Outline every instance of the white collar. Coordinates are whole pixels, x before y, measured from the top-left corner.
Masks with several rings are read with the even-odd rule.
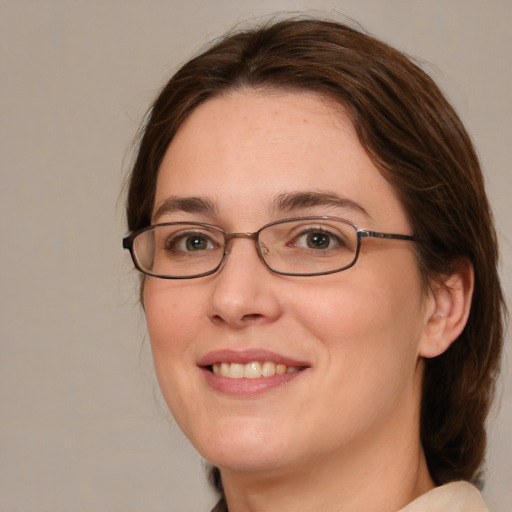
[[[416,499],[398,512],[488,512],[481,495],[478,489],[468,482],[461,481],[454,482],[435,488]]]

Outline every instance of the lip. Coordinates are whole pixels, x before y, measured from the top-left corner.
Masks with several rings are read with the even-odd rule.
[[[261,349],[233,350],[228,349],[213,351],[200,358],[197,363],[198,366],[203,367],[210,366],[215,363],[226,362],[232,363],[247,364],[256,361],[270,361],[277,364],[282,363],[288,366],[305,367],[312,366],[308,362],[299,360],[279,354],[274,352]]]
[[[248,397],[260,394],[281,387],[302,376],[311,365],[306,362],[265,350],[255,349],[236,351],[238,350],[221,350],[213,351],[200,358],[197,364],[200,368],[207,383],[214,390],[222,394],[241,397]],[[277,364],[280,363],[301,368],[301,370],[295,373],[270,376],[253,379],[245,378],[234,379],[216,375],[212,372],[210,367],[215,363],[223,362],[245,364],[251,363],[255,361],[270,361]]]

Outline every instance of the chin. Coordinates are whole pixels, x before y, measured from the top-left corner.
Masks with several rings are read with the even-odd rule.
[[[221,429],[222,434],[211,431],[206,436],[189,436],[190,440],[201,455],[210,463],[220,468],[234,471],[249,472],[267,471],[280,468],[287,464],[289,450],[288,446],[290,435],[286,435],[276,431],[275,424],[269,426],[253,418],[249,420],[235,420],[227,421],[228,425]]]
[[[254,473],[284,471],[286,467],[291,466],[290,461],[280,452],[272,450],[268,450],[260,448],[256,449],[235,450],[231,449],[221,451],[217,450],[213,453],[211,458],[207,458],[207,461],[223,470],[241,473]]]

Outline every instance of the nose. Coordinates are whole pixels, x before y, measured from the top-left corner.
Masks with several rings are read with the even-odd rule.
[[[255,245],[256,240],[254,235],[247,233],[236,233],[231,235],[227,241],[228,249],[222,268],[212,277],[212,291],[209,299],[208,310],[208,315],[213,322],[229,326],[233,328],[242,328],[249,325],[270,323],[276,320],[281,314],[281,306],[278,295],[279,279],[275,273],[271,272],[261,259]],[[248,240],[233,240],[238,238],[245,238]]]

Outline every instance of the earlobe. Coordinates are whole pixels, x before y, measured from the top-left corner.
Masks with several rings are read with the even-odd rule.
[[[424,330],[419,349],[419,355],[428,358],[436,357],[446,351],[462,332],[469,316],[474,284],[474,273],[472,264],[467,260],[458,261],[452,274],[438,281],[433,281],[425,310],[426,316]]]

